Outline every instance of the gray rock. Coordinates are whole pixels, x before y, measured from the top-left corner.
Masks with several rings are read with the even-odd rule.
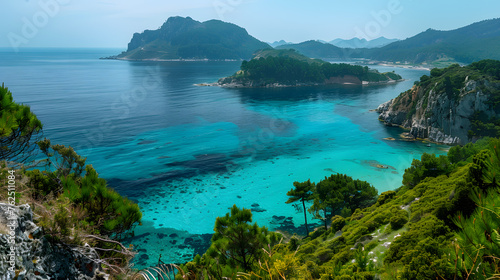
[[[469,142],[468,132],[471,128],[471,119],[475,111],[482,111],[489,117],[495,116],[495,112],[492,107],[488,104],[488,95],[481,90],[492,86],[487,80],[474,81],[467,77],[465,81],[465,86],[461,89],[458,97],[452,97],[451,101],[445,92],[436,92],[436,85],[427,93],[420,87],[416,86],[394,99],[380,105],[377,109],[379,115],[379,119],[389,126],[399,126],[409,130],[411,135],[417,138],[427,139],[431,141],[450,145],[461,144],[465,144]]]
[[[105,274],[101,269],[100,265],[93,260],[97,259],[97,253],[87,245],[82,248],[74,248],[66,245],[53,243],[49,242],[43,235],[42,230],[33,223],[33,213],[29,205],[10,206],[4,203],[0,203],[0,229],[4,229],[0,232],[0,280],[9,280],[14,279],[17,273],[17,279],[21,280],[25,279],[29,280],[56,279],[72,279],[87,280],[108,279],[109,275]],[[9,234],[12,228],[13,235]]]

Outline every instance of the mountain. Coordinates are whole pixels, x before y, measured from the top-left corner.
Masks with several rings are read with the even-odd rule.
[[[278,49],[293,49],[308,57],[326,59],[344,59],[346,56],[344,50],[331,44],[327,43],[323,43],[318,41],[311,40],[300,43],[296,44],[292,44],[282,45],[275,48]]]
[[[441,31],[430,29],[415,36],[401,41],[395,42],[381,48],[369,50],[363,55],[366,58],[382,61],[402,62],[417,63],[430,62],[442,59],[446,59],[464,63],[469,63],[483,59],[500,59],[500,19],[492,19],[479,22],[457,29],[449,31]]]
[[[170,17],[158,30],[146,30],[141,33],[135,33],[128,46],[127,51],[112,58],[130,60],[196,59],[249,59],[255,51],[270,47],[269,45],[256,39],[248,34],[245,29],[233,24],[224,22],[217,20],[211,20],[203,22],[196,21],[189,17]]]
[[[388,83],[397,81],[402,79],[402,77],[392,72],[382,73],[365,67],[346,64],[333,64],[317,59],[312,59],[298,53],[292,49],[285,50],[267,49],[258,52],[252,60],[243,62],[241,66],[241,70],[229,77],[223,78],[218,81],[217,85],[225,87],[238,88],[245,87],[249,88],[258,87],[310,86],[333,84],[351,84]]]
[[[369,41],[365,39],[354,38],[346,40],[344,39],[336,39],[329,42],[331,44],[338,47],[343,48],[375,48],[382,47],[391,43],[398,41],[398,39],[388,39],[384,37],[380,37]]]
[[[281,41],[276,41],[272,43],[268,44],[272,47],[275,48],[282,45],[292,44],[292,43],[284,41],[285,40],[279,40]]]
[[[456,64],[444,69],[434,68],[431,72],[430,77],[426,75],[422,76],[412,89],[402,93],[397,97],[383,104],[378,107],[379,119],[387,125],[394,126],[399,126],[409,130],[409,134],[415,138],[426,138],[432,141],[448,144],[459,144],[463,145],[484,136],[500,137],[500,61],[492,60],[484,60],[462,67]]]

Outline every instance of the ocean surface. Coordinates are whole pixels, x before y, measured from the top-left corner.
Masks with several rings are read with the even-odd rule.
[[[399,187],[405,169],[424,152],[443,154],[447,147],[417,142],[401,141],[402,129],[383,126],[372,109],[411,88],[415,80],[429,71],[412,69],[372,66],[382,72],[394,71],[407,80],[387,85],[309,87],[265,89],[230,89],[215,87],[201,87],[194,84],[213,82],[237,71],[241,62],[233,61],[136,62],[98,59],[120,53],[120,49],[24,49],[16,53],[9,49],[0,49],[0,80],[12,90],[15,101],[29,105],[44,125],[44,135],[56,143],[72,146],[120,193],[139,203],[143,213],[142,225],[136,228],[135,237],[128,240],[139,253],[134,260],[137,267],[155,265],[160,257],[163,262],[185,262],[206,249],[217,216],[223,216],[233,204],[252,209],[254,222],[274,230],[304,233],[304,222],[300,207],[285,203],[287,191],[291,189],[294,181],[318,181],[334,173],[345,173],[355,178],[368,181],[378,189],[379,193]],[[319,222],[308,215],[309,222]],[[395,141],[383,139],[393,137]]]

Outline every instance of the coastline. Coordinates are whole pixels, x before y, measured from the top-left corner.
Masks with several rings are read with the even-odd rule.
[[[105,60],[112,60],[133,61],[139,61],[160,62],[185,62],[183,61],[190,62],[202,62],[207,61],[205,62],[218,61],[226,61],[230,62],[235,61],[242,61],[242,59],[206,59],[208,58],[202,59],[186,59],[182,58],[172,59],[162,59],[158,58],[142,59],[136,59],[124,58],[113,56],[109,57],[102,57],[98,59]]]
[[[247,83],[236,83],[232,82],[223,84],[219,82],[193,84],[196,86],[206,86],[211,87],[216,86],[224,88],[276,88],[299,87],[304,87],[325,86],[334,85],[357,86],[366,86],[377,85],[392,84],[400,82],[405,81],[405,79],[401,79],[399,80],[393,80],[377,82],[373,82],[363,81],[360,84],[348,82],[340,83],[300,83],[292,85],[293,84],[285,84],[275,83],[255,86]]]

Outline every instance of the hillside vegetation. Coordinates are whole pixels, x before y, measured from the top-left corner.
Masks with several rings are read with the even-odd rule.
[[[477,143],[453,147],[446,156],[437,156],[425,153],[420,160],[414,160],[411,166],[405,171],[403,185],[397,190],[384,192],[374,201],[367,197],[368,207],[355,209],[351,215],[348,211],[335,210],[336,215],[327,217],[329,228],[319,227],[307,237],[292,236],[276,241],[279,236],[273,235],[257,225],[251,225],[251,211],[234,207],[226,217],[217,219],[212,246],[203,256],[196,256],[193,261],[181,266],[177,279],[257,279],[485,279],[500,273],[500,236],[498,232],[500,225],[499,197],[500,177],[500,139],[483,139]],[[236,234],[241,226],[254,228],[255,237],[247,236],[245,240],[260,239],[261,250],[251,249],[249,243],[234,243],[236,239],[218,230],[223,218],[226,231]],[[248,261],[245,265],[231,260],[231,256],[247,256]],[[312,188],[311,195],[319,199],[317,185],[308,181]],[[245,220],[230,221],[231,217],[245,212]]]
[[[387,124],[401,126],[410,130],[410,134],[417,138],[428,138],[433,141],[451,144],[464,144],[484,136],[500,137],[500,61],[492,60],[484,60],[462,67],[456,64],[444,69],[432,69],[429,76],[423,75],[412,89],[402,93],[394,99],[381,105],[378,109],[380,113],[379,118]]]
[[[0,164],[0,180],[5,191],[0,192],[0,202],[5,202],[12,206],[28,204],[35,215],[35,224],[42,229],[36,237],[31,236],[33,248],[48,243],[62,250],[93,250],[98,257],[90,260],[94,265],[114,276],[127,274],[130,270],[127,263],[135,254],[120,243],[123,238],[131,234],[134,227],[140,223],[142,215],[138,205],[109,188],[106,182],[91,165],[86,164],[86,158],[81,157],[70,147],[54,144],[48,139],[40,139],[42,124],[31,111],[29,107],[15,102],[10,91],[2,85],[0,89],[0,149],[2,153]],[[23,274],[29,279],[34,279],[43,271],[53,271],[54,267],[43,267],[41,260],[35,272],[23,266],[22,260],[30,256],[29,248],[17,248],[26,255],[19,255],[15,262],[17,276]],[[6,237],[5,224],[0,223],[0,237]],[[0,247],[3,253],[10,247],[9,243],[1,243]],[[44,258],[50,260],[56,257],[49,256],[55,252],[46,251]],[[67,266],[78,266],[77,260],[68,260]],[[1,258],[0,262],[3,272],[6,267],[6,259]],[[87,275],[89,268],[80,267],[81,273]],[[44,240],[32,240],[37,237]],[[37,264],[37,260],[33,259],[33,264]],[[58,275],[49,275],[52,279]],[[11,246],[22,246],[20,243]],[[18,227],[16,231],[23,231]]]
[[[158,30],[146,30],[142,33],[135,33],[128,46],[127,51],[111,58],[133,60],[157,60],[180,59],[208,59],[212,60],[231,59],[249,59],[255,51],[270,47],[269,45],[256,39],[248,34],[245,29],[233,24],[217,20],[211,20],[204,22],[196,21],[189,17],[170,17]]]
[[[317,85],[332,84],[349,84],[382,83],[400,80],[403,78],[393,72],[381,73],[367,67],[352,65],[343,63],[339,64],[330,63],[317,59],[311,59],[292,50],[273,50],[269,49],[258,52],[252,60],[242,62],[240,71],[230,77],[224,78],[219,80],[219,85],[231,87],[258,87],[281,86]]]
[[[497,49],[500,49],[500,19],[492,19],[475,23],[458,29],[447,31],[442,31],[431,29],[404,40],[392,43],[384,47],[367,51],[364,57],[376,60],[406,62],[419,64],[425,62],[430,62],[445,58],[451,59],[457,62],[465,63],[469,63],[485,59],[500,59],[500,55]]]
[[[345,44],[340,47],[335,45],[335,41],[325,43],[311,40],[296,44],[279,45],[277,49],[294,49],[310,57],[325,59],[341,60],[364,59],[401,64],[424,64],[439,67],[448,66],[454,63],[466,64],[485,59],[500,59],[500,19],[490,19],[468,25],[454,30],[444,31],[429,29],[414,36],[406,39],[390,43],[384,46],[372,48],[363,45],[362,41],[358,41],[357,44]]]

